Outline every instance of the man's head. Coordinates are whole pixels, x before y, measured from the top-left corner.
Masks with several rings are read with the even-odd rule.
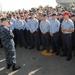
[[[12,15],[14,19],[16,19],[16,15],[14,14]]]
[[[57,19],[56,18],[56,14],[54,13],[51,15],[53,20]]]
[[[33,12],[30,13],[32,19],[36,18],[35,17]]]
[[[2,25],[7,26],[8,26],[8,22],[7,18],[1,18],[1,21]]]
[[[25,20],[26,20],[27,23],[29,20],[28,16]]]
[[[51,13],[48,13],[48,17],[51,17]]]
[[[17,20],[20,20],[20,16],[17,16]]]
[[[58,16],[59,19],[62,19],[63,17],[62,13],[59,13]]]
[[[22,15],[20,15],[21,19],[24,19],[24,16]]]
[[[43,20],[46,20],[47,19],[47,15],[45,14],[41,15],[43,16]]]
[[[67,19],[69,18],[70,14],[68,11],[66,11],[63,13],[64,19],[68,20]]]
[[[72,20],[75,21],[75,14],[72,14],[71,17]]]

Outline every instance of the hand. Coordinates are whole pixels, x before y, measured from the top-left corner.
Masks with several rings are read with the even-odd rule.
[[[34,31],[29,31],[32,33],[34,33]]]
[[[50,31],[50,35],[53,36],[53,35]]]
[[[45,32],[42,32],[42,34],[45,34]]]
[[[61,32],[62,31],[63,33],[66,29],[67,28],[62,28]]]

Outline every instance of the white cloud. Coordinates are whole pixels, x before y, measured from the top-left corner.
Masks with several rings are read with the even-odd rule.
[[[29,9],[33,7],[38,7],[39,5],[46,6],[44,5],[49,5],[55,7],[57,3],[56,4],[56,0],[0,0],[0,3],[2,3],[2,9],[5,10],[13,10],[25,8],[25,9]]]

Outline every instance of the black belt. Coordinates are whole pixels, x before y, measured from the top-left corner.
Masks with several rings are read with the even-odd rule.
[[[52,35],[54,35],[60,32],[57,32]]]
[[[63,35],[71,35],[73,33],[67,33],[69,34],[63,33]]]

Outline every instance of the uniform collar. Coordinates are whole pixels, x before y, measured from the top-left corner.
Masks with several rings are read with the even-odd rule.
[[[45,21],[43,20],[44,23],[45,22],[47,21],[47,19]]]
[[[30,20],[36,20],[34,19],[36,18],[32,19]]]
[[[58,19],[53,20],[51,17],[52,21],[56,21]]]
[[[71,19],[66,20],[64,19],[65,22],[67,22]]]

